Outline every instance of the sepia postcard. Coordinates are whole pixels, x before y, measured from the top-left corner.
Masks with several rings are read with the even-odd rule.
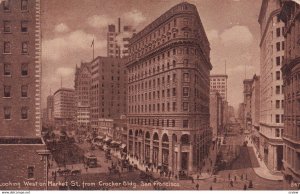
[[[0,191],[7,194],[16,191],[40,191],[79,190],[83,191],[114,190],[189,190],[214,191],[249,190],[253,192],[276,190],[298,193],[300,186],[300,0],[66,0],[0,0]]]

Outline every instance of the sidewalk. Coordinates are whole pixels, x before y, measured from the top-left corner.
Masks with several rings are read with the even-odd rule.
[[[253,149],[254,153],[254,154],[259,165],[259,167],[254,167],[253,169],[254,171],[259,177],[264,178],[269,180],[278,181],[283,181],[283,176],[281,175],[276,175],[271,173],[263,161],[259,158],[257,150],[253,143],[251,143],[251,141],[250,137],[245,137],[245,140],[248,141],[248,146]],[[251,161],[252,163],[252,158]]]

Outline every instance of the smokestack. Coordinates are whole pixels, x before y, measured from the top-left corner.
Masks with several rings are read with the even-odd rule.
[[[121,21],[119,17],[118,19],[118,31],[120,34],[121,30]]]

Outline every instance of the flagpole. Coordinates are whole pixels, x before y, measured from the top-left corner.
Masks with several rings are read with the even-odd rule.
[[[93,43],[93,61],[94,59],[94,41]]]

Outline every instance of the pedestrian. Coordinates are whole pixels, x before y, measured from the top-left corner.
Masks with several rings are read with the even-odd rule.
[[[241,180],[243,180],[243,173],[241,176]]]
[[[196,187],[196,189],[199,190],[199,184],[197,182]]]
[[[244,186],[243,190],[247,190],[247,185],[245,183]]]
[[[88,166],[87,165],[85,167],[87,173],[88,169]]]
[[[213,190],[212,186],[210,186],[210,190]]]
[[[234,177],[234,181],[236,181],[237,177],[235,175]]]
[[[230,180],[231,176],[229,172],[228,176],[228,180]]]
[[[233,187],[233,181],[231,179],[230,184],[230,186]]]
[[[247,181],[247,175],[246,173],[245,178]]]
[[[194,183],[194,178],[192,176],[191,179],[192,183]]]

